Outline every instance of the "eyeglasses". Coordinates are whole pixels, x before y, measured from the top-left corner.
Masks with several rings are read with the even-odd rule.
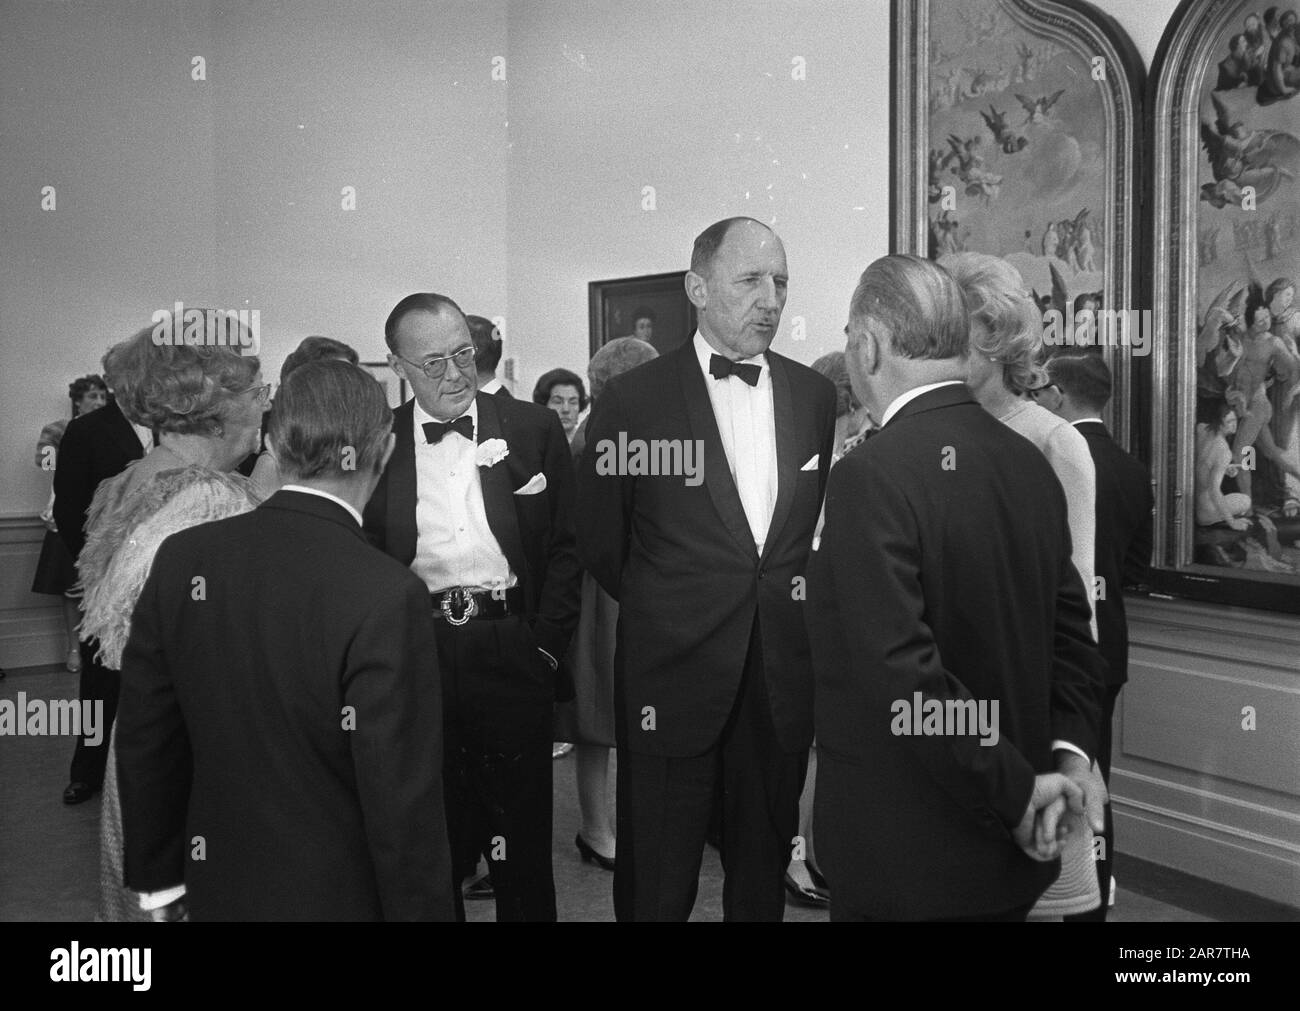
[[[461,372],[466,371],[473,365],[476,353],[474,346],[466,346],[447,356],[429,359],[421,365],[396,354],[395,357],[419,370],[430,380],[440,379],[447,372],[447,361],[453,361]]]
[[[269,383],[251,387],[233,394],[235,396],[240,396],[251,392],[254,393],[254,399],[264,402],[268,401],[273,384]]]

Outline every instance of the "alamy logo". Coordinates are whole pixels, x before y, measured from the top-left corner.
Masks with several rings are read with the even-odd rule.
[[[596,445],[596,473],[601,476],[682,476],[687,486],[697,486],[702,483],[704,449],[703,440],[656,440],[628,439],[626,432],[619,432],[617,441],[602,438]]]
[[[88,746],[99,746],[104,739],[103,701],[67,699],[56,700],[28,699],[25,692],[19,691],[16,700],[0,699],[0,736],[84,736]]]
[[[891,711],[894,715],[889,729],[896,736],[979,736],[981,746],[994,747],[1000,739],[999,725],[999,700],[992,700],[923,698],[922,692],[914,692],[911,700],[899,699],[892,702]]]
[[[172,309],[157,309],[150,318],[154,325],[152,339],[155,346],[216,346],[236,348],[244,356],[258,355],[260,348],[260,310],[256,309],[224,312],[211,309],[186,309],[182,302],[176,302]]]
[[[55,982],[131,982],[135,991],[148,991],[151,985],[151,948],[83,948],[74,940],[68,948],[54,948],[51,953],[50,979]]]

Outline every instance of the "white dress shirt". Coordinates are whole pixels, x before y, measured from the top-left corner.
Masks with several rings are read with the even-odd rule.
[[[518,581],[488,524],[477,462],[478,410],[474,400],[465,414],[475,423],[475,440],[450,431],[438,444],[428,444],[422,425],[435,420],[416,401],[413,405],[414,458],[416,474],[416,552],[410,568],[433,593],[460,586],[480,590],[514,586]]]
[[[494,376],[491,380],[479,386],[478,391],[487,394],[494,394],[503,388],[502,381]]]
[[[709,374],[710,357],[717,353],[697,330],[694,345],[730,469],[760,557],[763,551],[778,493],[778,473],[771,371],[764,354],[741,360],[738,364],[752,364],[761,368],[757,384],[751,387],[736,375],[717,380]]]
[[[345,509],[355,520],[358,526],[362,526],[363,522],[361,514],[349,503],[337,496],[319,489],[296,484],[283,484],[279,490],[296,492],[320,497],[333,502]]]

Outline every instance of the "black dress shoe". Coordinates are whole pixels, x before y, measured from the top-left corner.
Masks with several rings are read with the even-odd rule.
[[[74,781],[67,786],[63,794],[63,803],[67,805],[74,805],[82,803],[92,797],[100,789],[80,781]]]
[[[592,847],[578,833],[575,837],[575,844],[584,863],[594,862],[604,869],[613,872],[616,866],[615,860],[603,856]]]

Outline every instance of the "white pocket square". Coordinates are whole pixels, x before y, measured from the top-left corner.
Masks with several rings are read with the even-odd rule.
[[[535,475],[524,485],[514,492],[515,495],[535,495],[545,490],[547,486],[547,481],[544,473],[539,472]]]
[[[814,454],[801,468],[801,472],[813,471],[818,469],[820,457],[820,454]]]

